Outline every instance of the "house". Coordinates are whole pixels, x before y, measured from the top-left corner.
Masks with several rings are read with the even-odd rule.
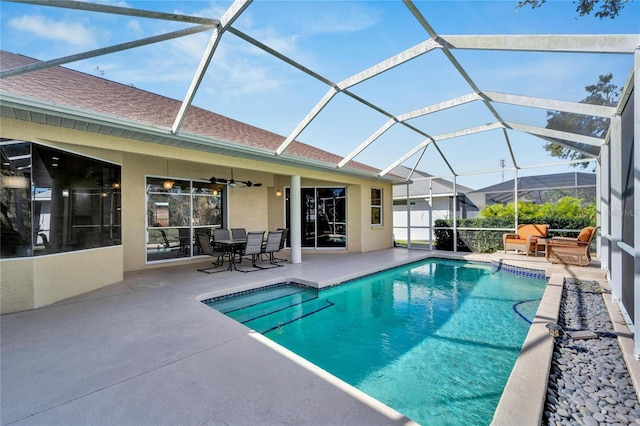
[[[592,202],[596,202],[596,173],[567,172],[563,173],[519,177],[517,181],[518,200],[540,204],[556,201],[565,196],[580,198]],[[481,210],[485,207],[494,204],[506,204],[514,201],[514,179],[476,190],[467,194]]]
[[[189,108],[180,132],[172,132],[172,124],[180,109],[182,102],[80,72],[56,66],[0,79],[1,110],[0,127],[2,166],[0,197],[2,204],[1,313],[37,308],[123,280],[124,273],[174,264],[203,261],[194,242],[196,232],[209,232],[215,228],[243,227],[249,231],[290,228],[289,245],[293,262],[300,263],[302,248],[330,253],[343,252],[356,253],[388,248],[392,243],[392,183],[400,181],[394,176],[379,177],[379,170],[354,161],[341,168],[334,167],[342,158],[296,140],[282,155],[274,155],[284,137],[193,106]],[[3,70],[40,63],[34,59],[2,50],[0,61]]]
[[[454,186],[453,182],[440,178],[436,178],[427,173],[416,170],[412,174],[410,169],[404,166],[398,166],[392,170],[393,174],[409,180],[409,184],[394,184],[393,189],[393,205],[394,239],[408,241],[408,226],[410,220],[411,232],[411,242],[429,242],[430,229],[438,219],[451,219],[453,215]],[[467,196],[473,189],[460,185],[456,185],[455,191],[457,206],[456,210],[458,218],[471,218],[476,216],[479,210]],[[410,214],[406,215],[408,209]]]

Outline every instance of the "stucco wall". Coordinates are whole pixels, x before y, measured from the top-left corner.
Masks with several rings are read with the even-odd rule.
[[[22,259],[14,259],[0,260],[0,313],[4,313],[15,312],[34,308],[34,286],[33,269],[34,258],[26,258]]]
[[[345,186],[347,190],[348,252],[360,252],[389,248],[392,243],[392,217],[391,185],[366,178],[292,166],[216,154],[98,134],[4,118],[0,118],[1,136],[39,143],[122,165],[121,187],[122,203],[122,245],[115,249],[70,253],[47,256],[35,259],[2,261],[2,281],[3,313],[5,304],[15,311],[54,302],[122,279],[123,272],[166,266],[168,264],[146,264],[146,243],[145,192],[146,176],[169,177],[176,179],[207,179],[212,176],[229,178],[232,167],[236,179],[262,183],[262,187],[240,188],[229,189],[228,227],[243,227],[249,230],[268,230],[284,226],[284,197],[275,197],[277,172],[278,180],[277,185],[282,190],[289,185],[289,176],[300,175],[302,186]],[[384,224],[380,227],[372,227],[370,223],[370,187],[383,187],[384,203]],[[104,279],[87,281],[86,277],[94,275],[108,266]],[[92,266],[78,268],[79,263]],[[85,275],[92,267],[93,273]],[[167,159],[170,167],[167,173]],[[336,250],[322,250],[329,253]],[[188,258],[184,262],[195,261]]]
[[[56,254],[23,259],[4,259],[0,261],[1,293],[1,314],[36,308],[47,305],[115,283],[123,280],[123,253],[122,246],[116,246],[96,249]]]

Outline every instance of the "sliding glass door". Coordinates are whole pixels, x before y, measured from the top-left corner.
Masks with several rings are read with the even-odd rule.
[[[346,187],[306,187],[301,189],[301,223],[302,247],[311,248],[346,248],[346,235],[347,231],[346,212]],[[287,227],[290,228],[290,188],[286,188],[286,219]]]

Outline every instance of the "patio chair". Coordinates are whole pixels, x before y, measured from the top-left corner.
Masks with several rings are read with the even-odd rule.
[[[524,252],[527,256],[533,251],[536,255],[539,243],[538,238],[546,238],[548,233],[549,225],[545,224],[522,224],[524,225],[519,225],[516,233],[507,233],[503,234],[503,244],[505,253],[509,250],[515,250]]]
[[[179,256],[183,255],[187,256],[191,250],[191,239],[190,230],[187,228],[179,228]]]
[[[247,233],[245,228],[231,228],[231,237],[233,240],[242,239],[247,239]],[[237,245],[236,248],[236,253],[234,253],[238,256],[237,263],[241,263],[243,255],[245,257],[244,249],[244,245]]]
[[[213,231],[213,238],[214,244],[216,240],[229,240],[231,239],[230,235],[229,230],[228,230],[224,228],[215,228]]]
[[[276,267],[280,267],[284,265],[278,265],[273,254],[281,249],[281,243],[283,239],[283,232],[285,231],[279,230],[274,231],[268,231],[266,243],[264,246],[263,253],[268,256],[269,262],[272,265]]]
[[[206,268],[198,269],[198,271],[208,273],[210,274],[213,273],[221,272],[229,269],[222,269],[215,271],[211,270],[221,267],[224,262],[225,256],[230,257],[230,255],[227,251],[221,250],[212,246],[209,237],[206,233],[197,233],[197,239],[200,246],[203,252],[203,254],[214,257],[215,261],[213,262],[213,266]],[[229,257],[229,262],[232,260]]]
[[[247,235],[246,229],[244,228],[231,228],[231,235],[232,239],[246,239]]]
[[[264,231],[252,231],[247,234],[246,243],[244,250],[245,255],[251,256],[252,264],[253,269],[241,269],[236,267],[237,270],[241,272],[251,272],[268,268],[261,267],[256,264],[257,261],[263,252],[263,245]]]
[[[592,240],[596,233],[599,227],[588,226],[581,230],[577,238],[560,237],[556,237],[546,240],[546,246],[545,257],[547,261],[556,264],[560,263],[569,265],[588,266],[591,260],[589,250]]]
[[[285,245],[288,235],[289,228],[279,228],[277,229],[283,231],[279,249],[278,251],[281,251],[285,246]],[[275,257],[273,258],[276,263],[279,262],[283,262],[287,261],[287,259]]]

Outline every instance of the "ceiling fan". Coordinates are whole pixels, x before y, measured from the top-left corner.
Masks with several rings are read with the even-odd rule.
[[[250,181],[234,180],[233,169],[231,169],[231,178],[229,179],[220,178],[212,177],[208,179],[210,183],[217,184],[222,184],[227,185],[230,187],[234,187],[238,185],[238,184],[242,185],[246,187],[258,187],[262,186],[262,183],[255,183]]]

